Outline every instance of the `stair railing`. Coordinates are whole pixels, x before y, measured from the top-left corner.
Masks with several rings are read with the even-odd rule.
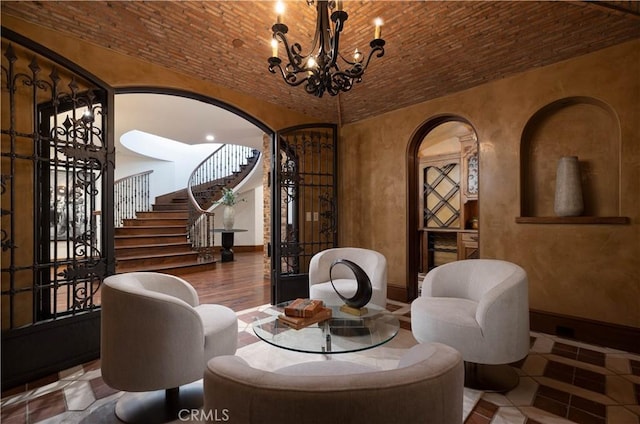
[[[250,147],[230,144],[224,144],[198,165],[191,174],[187,186],[187,190],[189,201],[189,207],[188,236],[193,248],[200,252],[202,258],[208,259],[212,256],[214,232],[214,213],[211,211],[221,197],[223,188],[233,188],[247,175],[251,167],[255,166],[260,155],[259,151]]]
[[[122,227],[124,219],[135,218],[137,212],[151,211],[150,190],[150,179],[149,175],[154,171],[150,170],[136,174],[121,178],[114,182],[114,221],[115,227]]]

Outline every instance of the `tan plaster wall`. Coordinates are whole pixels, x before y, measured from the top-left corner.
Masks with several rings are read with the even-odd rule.
[[[407,268],[407,149],[414,132],[430,119],[445,114],[457,115],[468,120],[477,131],[480,153],[480,257],[505,259],[520,264],[528,273],[530,284],[530,308],[640,328],[640,86],[640,39],[587,55],[389,113],[342,127],[340,144],[340,244],[372,248],[381,251],[389,260],[389,285],[404,288]],[[530,117],[543,107],[559,99],[575,96],[593,97],[609,105],[618,116],[621,140],[620,179],[620,215],[631,217],[631,225],[545,225],[515,224],[515,217],[520,216],[520,144],[523,130]]]
[[[640,143],[637,138],[640,133],[640,44],[637,40],[568,61],[532,71],[342,127],[340,139],[340,244],[368,247],[384,252],[389,262],[389,277],[391,286],[404,287],[407,264],[406,243],[407,189],[407,147],[413,133],[427,120],[444,113],[458,115],[469,120],[477,131],[480,145],[481,257],[507,259],[521,264],[530,275],[530,308],[636,327],[640,327],[640,224]],[[525,123],[540,108],[558,99],[572,96],[590,96],[604,101],[619,115],[621,138],[621,215],[631,217],[632,224],[627,226],[529,225],[515,224],[514,219],[520,212],[519,181],[519,143]],[[210,83],[107,50],[62,34],[29,24],[10,16],[3,16],[3,25],[47,47],[83,67],[114,87],[142,86],[175,88],[209,96],[239,108],[274,129],[300,124],[320,121]]]

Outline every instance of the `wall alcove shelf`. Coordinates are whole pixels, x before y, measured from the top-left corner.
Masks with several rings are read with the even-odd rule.
[[[617,215],[622,209],[620,204],[621,196],[620,166],[621,160],[621,131],[617,114],[611,106],[596,98],[579,96],[558,99],[548,104],[534,113],[525,126],[521,141],[521,205],[520,216],[515,218],[517,224],[544,224],[627,225],[631,223],[631,218]],[[555,196],[558,159],[564,156],[577,156],[579,160],[582,193],[584,205],[582,215],[569,217],[555,216]]]
[[[581,216],[565,217],[548,216],[544,217],[516,217],[515,222],[519,224],[587,224],[596,225],[600,224],[611,225],[626,225],[630,224],[630,218],[622,216]]]

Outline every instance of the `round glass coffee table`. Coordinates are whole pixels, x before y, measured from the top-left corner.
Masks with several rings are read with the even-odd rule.
[[[324,321],[297,330],[290,327],[278,320],[278,316],[284,313],[284,307],[290,303],[286,302],[274,306],[270,306],[260,311],[270,316],[255,320],[252,326],[255,333],[262,340],[274,346],[298,352],[331,354],[361,351],[381,345],[389,341],[399,332],[399,322],[398,318],[385,309],[375,306],[367,306],[368,313],[362,316],[351,315],[340,310],[340,306],[325,305],[332,309],[332,317]]]

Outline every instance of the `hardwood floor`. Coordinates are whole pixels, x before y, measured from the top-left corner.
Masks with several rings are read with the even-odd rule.
[[[263,251],[250,251],[248,252],[234,252],[234,262],[222,263],[219,258],[214,269],[197,272],[186,272],[182,274],[174,273],[194,286],[199,296],[200,303],[214,303],[228,306],[236,312],[270,303],[270,279],[264,276]],[[56,309],[52,308],[51,313],[65,314],[71,303],[67,285],[57,288],[57,294],[52,292],[52,297],[57,300]],[[100,289],[91,298],[96,305],[100,305]]]
[[[269,278],[264,276],[263,252],[236,252],[234,256],[235,260],[231,262],[217,262],[215,269],[199,272],[186,273],[179,276],[194,286],[199,295],[201,304],[208,303],[220,304],[229,307],[237,312],[246,309],[270,303],[270,283]]]

